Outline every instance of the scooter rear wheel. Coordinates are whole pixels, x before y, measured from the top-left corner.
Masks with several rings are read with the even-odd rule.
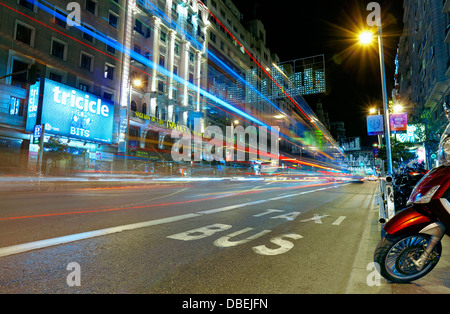
[[[383,277],[390,281],[397,283],[408,283],[423,277],[431,271],[437,264],[442,252],[442,246],[440,242],[435,246],[431,255],[422,269],[418,270],[416,266],[413,262],[413,259],[416,260],[421,256],[430,240],[430,236],[424,234],[393,236],[387,234],[379,242],[374,254],[374,260],[380,267],[380,272]]]

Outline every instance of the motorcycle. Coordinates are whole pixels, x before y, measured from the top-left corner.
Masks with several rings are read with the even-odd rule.
[[[423,277],[435,268],[443,252],[441,241],[445,235],[450,236],[450,124],[447,128],[441,139],[439,151],[439,166],[426,174],[417,184],[411,194],[406,207],[387,222],[383,229],[382,238],[374,251],[374,261],[379,265],[381,275],[389,281],[399,283],[408,283]],[[450,122],[450,110],[445,107],[446,112]]]
[[[399,211],[405,208],[408,200],[414,188],[427,172],[426,172],[422,162],[419,164],[411,163],[405,167],[398,172],[394,177],[394,182],[393,186],[394,190],[394,202],[396,211]]]

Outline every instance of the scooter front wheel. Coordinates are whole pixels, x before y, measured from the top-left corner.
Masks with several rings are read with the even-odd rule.
[[[442,250],[442,246],[440,242],[435,246],[430,256],[424,266],[419,270],[413,261],[418,260],[424,251],[430,240],[430,236],[423,234],[409,235],[393,236],[386,234],[378,244],[374,254],[374,260],[380,267],[380,272],[383,277],[390,281],[398,283],[408,283],[423,277],[431,271],[437,264],[441,255]]]

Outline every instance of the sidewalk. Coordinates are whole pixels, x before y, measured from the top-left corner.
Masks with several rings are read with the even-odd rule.
[[[433,271],[424,277],[410,284],[401,284],[391,283],[382,277],[380,281],[380,286],[369,286],[367,283],[367,278],[375,278],[371,275],[373,268],[367,270],[369,263],[373,263],[373,255],[376,247],[381,237],[380,233],[382,229],[382,225],[378,222],[379,217],[378,212],[378,207],[375,200],[375,192],[370,206],[369,207],[366,223],[357,254],[355,258],[347,288],[345,293],[350,294],[450,294],[450,238],[445,236],[442,242],[443,250],[442,256],[438,264]]]

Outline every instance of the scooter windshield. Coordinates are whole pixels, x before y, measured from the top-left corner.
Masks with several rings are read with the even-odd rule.
[[[449,124],[441,138],[439,148],[438,165],[446,165],[450,163],[450,124]]]

